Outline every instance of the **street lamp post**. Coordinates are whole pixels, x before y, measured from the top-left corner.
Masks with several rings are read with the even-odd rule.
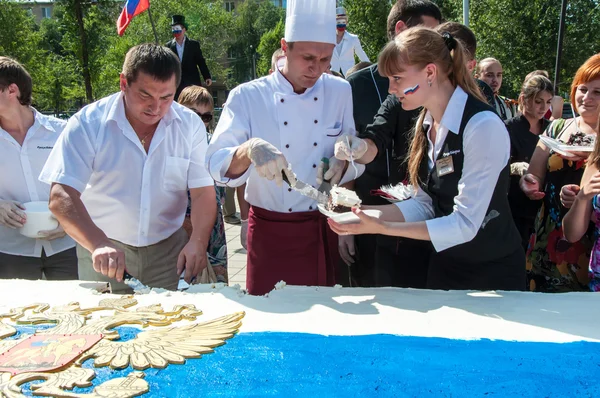
[[[253,80],[257,78],[256,73],[256,51],[254,50],[253,45],[250,45],[250,48],[252,52],[252,76]]]
[[[559,84],[561,63],[563,43],[565,28],[566,11],[567,5],[567,0],[562,0],[562,4],[560,18],[558,38],[556,60],[555,69],[554,84],[555,94],[559,94]]]

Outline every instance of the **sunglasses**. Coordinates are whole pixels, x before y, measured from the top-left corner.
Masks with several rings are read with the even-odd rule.
[[[196,111],[194,111],[202,120],[203,122],[208,123],[213,120],[213,114],[209,112],[205,113],[201,113]]]

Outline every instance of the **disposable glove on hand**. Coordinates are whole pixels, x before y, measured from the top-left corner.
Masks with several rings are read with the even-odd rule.
[[[248,151],[247,153],[248,157],[254,165],[258,175],[269,180],[275,180],[278,186],[282,185],[283,179],[282,172],[285,173],[291,185],[295,185],[296,179],[294,175],[288,167],[288,163],[284,156],[276,147],[264,140],[259,138],[253,138],[248,141]]]
[[[329,159],[328,166],[325,162],[321,161],[317,170],[317,176],[316,181],[318,186],[324,181],[329,181],[333,185],[337,185],[341,180],[343,176],[346,169],[347,162],[339,159],[335,157]]]
[[[336,158],[341,160],[345,160],[347,161],[360,159],[367,152],[368,148],[367,142],[362,139],[352,135],[341,135],[336,141],[334,148],[334,153]]]
[[[339,254],[343,261],[350,267],[355,261],[355,236],[351,235],[340,235],[338,238]]]
[[[248,220],[243,220],[242,218],[241,223],[240,242],[243,248],[247,250],[247,238],[248,224]]]

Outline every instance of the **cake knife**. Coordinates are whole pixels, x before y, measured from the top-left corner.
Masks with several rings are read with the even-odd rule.
[[[296,179],[296,183],[293,185],[290,183],[284,171],[282,171],[283,180],[294,190],[303,195],[317,201],[318,203],[326,206],[329,200],[329,195],[321,192],[312,186],[300,180]]]
[[[134,293],[146,293],[148,292],[152,289],[145,285],[136,278],[134,277],[125,270],[123,276],[123,282],[131,288],[133,289]]]

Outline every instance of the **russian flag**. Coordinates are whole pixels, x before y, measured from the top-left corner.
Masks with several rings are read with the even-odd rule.
[[[117,22],[117,31],[120,37],[123,35],[126,29],[134,17],[145,11],[149,8],[149,0],[127,0],[121,14],[120,15]]]

